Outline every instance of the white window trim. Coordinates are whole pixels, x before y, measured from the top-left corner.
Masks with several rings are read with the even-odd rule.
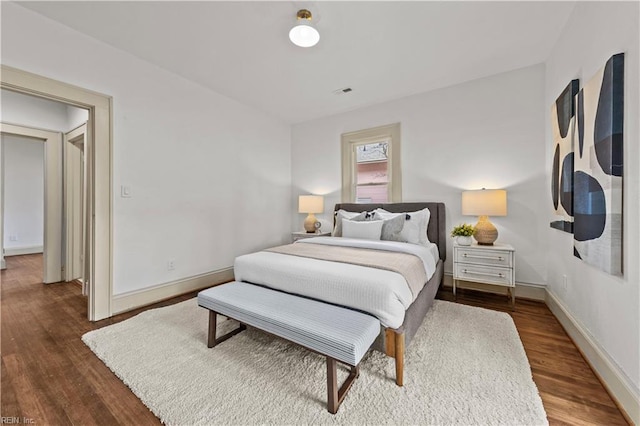
[[[401,144],[400,133],[400,123],[393,124],[357,131],[345,133],[341,135],[342,153],[342,203],[356,203],[356,190],[355,146],[385,140],[389,140],[388,159],[388,174],[390,178],[390,185],[388,185],[388,198],[389,202],[402,202],[402,186],[401,182],[400,149]]]

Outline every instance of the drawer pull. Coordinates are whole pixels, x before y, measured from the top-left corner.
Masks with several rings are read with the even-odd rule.
[[[484,272],[470,271],[466,269],[464,269],[461,271],[465,274],[479,275],[496,277],[503,278],[505,278],[506,275],[502,273],[488,273]]]
[[[471,258],[482,259],[493,260],[504,261],[505,259],[504,257],[500,256],[496,257],[492,256],[470,255],[466,253],[465,252],[462,256],[465,258]]]

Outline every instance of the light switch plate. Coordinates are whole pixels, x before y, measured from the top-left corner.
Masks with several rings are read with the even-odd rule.
[[[122,185],[121,188],[121,197],[124,198],[131,198],[131,187],[127,185]]]

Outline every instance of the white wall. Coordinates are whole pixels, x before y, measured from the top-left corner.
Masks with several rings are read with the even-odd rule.
[[[77,32],[12,3],[2,2],[2,63],[14,67],[113,96],[113,229],[114,295],[137,290],[182,278],[230,267],[236,255],[287,241],[291,227],[291,208],[290,127],[271,117]],[[119,198],[121,184],[132,188],[132,198]],[[167,272],[166,261],[175,259],[175,270]],[[75,60],[77,52],[83,52],[82,61]]]
[[[67,123],[67,131],[72,130],[85,123],[88,119],[88,110],[83,109],[75,107],[70,105],[66,105]]]
[[[1,110],[0,121],[7,123],[48,130],[57,131],[67,131],[68,120],[67,109],[65,105],[61,103],[18,93],[3,89],[0,92],[0,100]],[[4,65],[4,53],[2,53],[2,60]]]
[[[564,30],[546,64],[545,111],[549,111],[552,104],[571,79],[578,78],[582,88],[613,54],[625,52],[624,133],[623,253],[624,277],[611,276],[574,257],[572,235],[552,229],[545,230],[549,253],[549,291],[553,293],[621,372],[636,393],[640,396],[640,272],[640,232],[639,227],[640,159],[638,119],[640,112],[638,107],[639,99],[639,6],[638,2],[615,3],[578,2]],[[547,179],[550,188],[550,176],[552,153],[550,122],[546,119]],[[563,275],[568,277],[567,289],[562,289]],[[551,210],[551,199],[546,197],[547,212]]]
[[[341,172],[340,134],[397,122],[401,123],[403,201],[442,201],[446,203],[447,230],[462,222],[477,223],[477,217],[462,217],[460,194],[465,189],[504,188],[508,190],[508,216],[490,218],[500,232],[499,241],[511,243],[516,249],[517,268],[516,277],[517,282],[541,284],[546,283],[546,258],[541,248],[545,226],[547,191],[545,180],[544,111],[543,104],[544,82],[544,66],[538,65],[326,118],[295,125],[292,131],[292,172],[294,195],[309,193],[326,194],[322,228],[330,229],[333,205],[340,200]],[[304,216],[293,209],[294,229],[301,229]],[[451,273],[451,244],[449,244],[445,270]]]
[[[87,110],[58,102],[26,95],[3,89],[0,92],[0,121],[7,123],[14,124],[59,132],[68,132],[88,120],[88,112]]]
[[[4,250],[34,248],[43,246],[44,224],[44,141],[10,135],[1,135],[3,154],[4,211]],[[15,242],[10,240],[12,236],[16,238]]]

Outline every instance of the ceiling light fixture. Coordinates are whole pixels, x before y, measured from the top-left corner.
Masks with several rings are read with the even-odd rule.
[[[300,47],[311,47],[317,44],[320,38],[319,32],[311,26],[312,15],[310,11],[305,9],[302,9],[297,12],[297,21],[295,26],[290,30],[289,35],[291,42]]]

